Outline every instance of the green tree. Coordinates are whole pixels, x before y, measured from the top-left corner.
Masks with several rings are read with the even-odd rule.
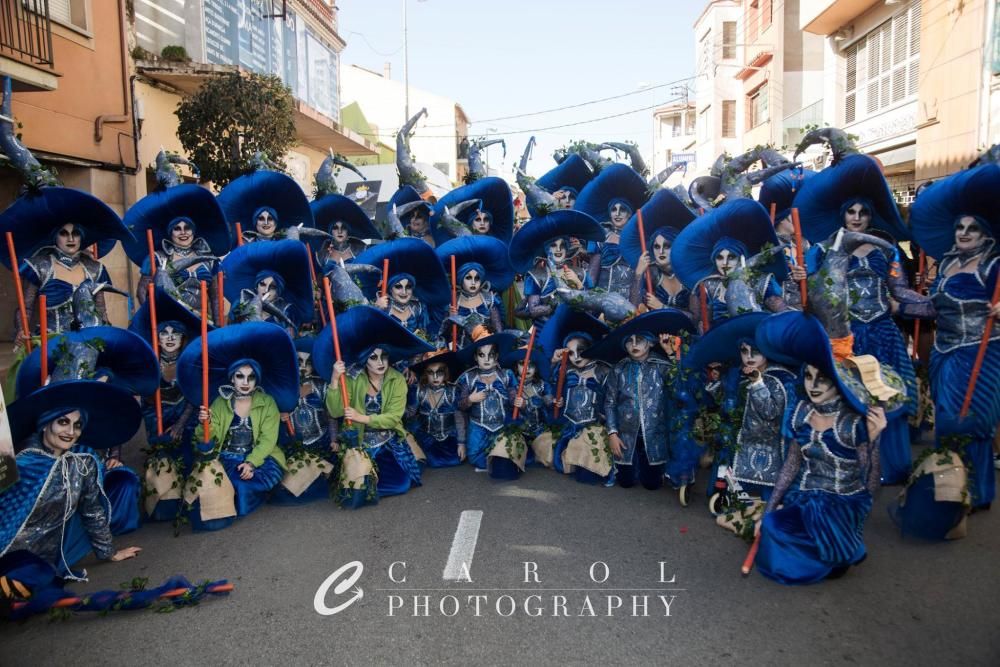
[[[283,156],[295,142],[294,103],[290,90],[277,76],[234,72],[210,79],[193,95],[181,101],[175,112],[179,119],[178,137],[188,156],[200,167],[202,179],[210,181],[220,188],[235,178],[250,171],[250,159],[260,151],[279,165],[283,165]]]

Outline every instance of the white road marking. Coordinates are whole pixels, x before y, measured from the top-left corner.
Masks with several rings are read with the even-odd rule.
[[[464,572],[471,572],[471,567],[483,514],[482,510],[466,510],[461,513],[458,525],[452,543],[447,563],[443,572],[443,579],[447,581],[455,581],[466,578]]]

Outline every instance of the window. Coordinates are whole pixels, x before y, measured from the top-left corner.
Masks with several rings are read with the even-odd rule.
[[[748,127],[754,128],[768,121],[768,84],[764,83],[749,95],[747,97]]]
[[[722,138],[736,138],[736,100],[723,100],[722,105]]]
[[[760,6],[759,10],[760,14],[760,30],[762,32],[772,24],[772,0],[760,0]]]
[[[710,121],[710,117],[711,105],[709,105],[699,113],[697,125],[698,127],[698,137],[699,141],[706,141],[709,139]]]
[[[890,106],[916,97],[919,73],[920,28],[920,2],[913,2],[903,10],[864,36],[845,50],[846,67],[845,96],[845,119],[848,124],[878,113]]]
[[[723,38],[722,47],[722,59],[736,59],[736,43],[737,23],[734,21],[724,21],[722,27]]]
[[[86,0],[48,0],[49,12],[49,18],[60,23],[86,30],[88,29],[86,6]],[[39,3],[27,3],[29,7],[33,4],[41,4]]]
[[[758,8],[759,0],[751,0],[748,4],[744,19],[746,28],[746,37],[745,42],[749,44],[755,41],[758,35],[758,30],[759,12]]]
[[[686,120],[685,135],[692,135],[695,133],[696,123],[696,117],[692,109],[685,114]]]
[[[670,137],[677,137],[681,135],[681,119],[679,115],[675,115],[668,119],[668,123],[671,129]]]

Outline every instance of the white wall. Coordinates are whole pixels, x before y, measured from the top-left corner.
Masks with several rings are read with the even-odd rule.
[[[706,173],[719,154],[725,151],[734,154],[742,151],[742,136],[744,131],[743,94],[743,82],[735,78],[742,58],[742,47],[736,46],[734,59],[722,60],[723,21],[737,21],[737,43],[741,43],[742,27],[740,2],[729,3],[715,3],[706,12],[695,26],[696,71],[695,96],[697,119],[697,174]],[[722,100],[736,100],[736,130],[734,138],[722,138]],[[706,115],[702,113],[706,108],[710,109]]]

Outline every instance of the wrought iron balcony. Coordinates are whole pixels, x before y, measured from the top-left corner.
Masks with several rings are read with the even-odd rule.
[[[0,0],[0,55],[12,57],[27,64],[52,67],[54,63],[53,58],[52,35],[48,0]]]

